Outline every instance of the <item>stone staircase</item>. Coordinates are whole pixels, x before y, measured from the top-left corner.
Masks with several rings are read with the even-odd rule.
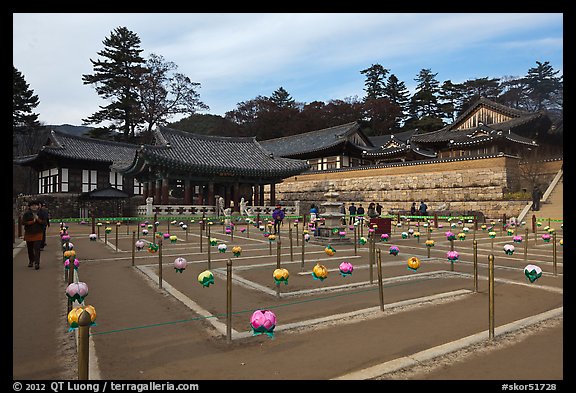
[[[561,170],[557,176],[546,191],[541,201],[540,210],[535,212],[531,210],[527,210],[524,220],[530,223],[534,214],[538,220],[544,220],[543,225],[548,225],[556,229],[560,229],[561,221],[553,221],[556,220],[563,220],[563,174]],[[529,208],[531,209],[532,204],[530,201]],[[551,222],[547,222],[549,218]]]

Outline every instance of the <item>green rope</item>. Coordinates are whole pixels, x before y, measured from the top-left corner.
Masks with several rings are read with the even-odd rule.
[[[141,329],[157,327],[187,322],[196,321],[204,319],[222,317],[227,314],[218,314],[204,317],[198,317],[187,319],[138,326],[112,330],[108,331],[90,333],[90,336],[98,335],[102,335],[122,332]],[[273,309],[311,302],[327,300],[343,296],[358,294],[377,290],[379,288],[369,288],[350,292],[345,292],[323,297],[302,300],[271,306],[264,307],[259,309]],[[431,277],[424,278],[402,282],[383,285],[383,287],[391,287],[410,284],[414,282],[418,282],[433,279],[435,279]],[[232,314],[237,315],[256,311],[258,309],[249,309],[233,312]]]

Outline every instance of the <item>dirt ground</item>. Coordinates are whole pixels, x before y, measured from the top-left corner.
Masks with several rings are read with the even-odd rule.
[[[470,381],[553,381],[559,384],[564,380],[563,315],[488,340],[488,254],[495,255],[494,319],[496,328],[522,319],[563,307],[563,246],[556,246],[556,262],[553,258],[553,244],[530,237],[525,260],[523,244],[517,244],[514,255],[506,255],[501,247],[512,242],[512,237],[501,231],[493,241],[484,230],[477,230],[478,291],[474,293],[473,234],[471,230],[464,241],[456,240],[453,248],[461,253],[452,270],[445,253],[452,247],[443,234],[450,228],[436,229],[431,235],[435,242],[428,259],[424,231],[421,239],[400,237],[405,228],[395,228],[388,243],[377,241],[376,249],[381,249],[384,311],[380,310],[377,265],[370,269],[367,245],[338,245],[334,257],[324,253],[324,245],[305,243],[305,264],[301,265],[301,243],[293,239],[292,258],[286,228],[282,233],[281,266],[289,270],[288,284],[275,285],[272,274],[278,263],[276,243],[271,247],[257,227],[241,234],[239,224],[233,238],[223,233],[222,226],[214,225],[210,236],[229,246],[225,254],[211,247],[210,266],[216,282],[205,288],[197,282],[197,275],[208,268],[207,242],[200,253],[198,224],[191,224],[187,234],[180,226],[163,222],[158,230],[179,236],[176,245],[164,240],[162,250],[162,289],[158,282],[160,255],[137,250],[132,263],[132,230],[138,237],[151,242],[153,236],[141,236],[136,225],[118,227],[118,243],[115,232],[94,242],[89,240],[90,226],[70,222],[69,230],[80,264],[76,277],[90,286],[85,302],[97,310],[96,326],[91,327],[91,379],[116,380],[186,380],[190,381],[259,380],[330,380],[486,331],[485,341],[375,378],[381,381],[431,380]],[[25,245],[17,241],[13,259],[13,380],[65,380],[78,378],[75,333],[68,331],[63,260],[57,224],[50,226],[48,242],[39,271],[28,268]],[[263,335],[253,336],[248,320],[255,309],[270,309],[278,318],[273,338]],[[226,324],[226,261],[233,261],[232,316],[233,339],[229,342],[224,333],[213,326],[214,320]],[[539,265],[545,274],[531,284],[522,271],[528,263]],[[330,270],[326,280],[315,280],[310,272],[318,261]],[[345,259],[354,265],[353,275],[342,277],[337,268]],[[181,256],[189,262],[182,274],[175,271],[172,261]],[[413,255],[422,260],[418,271],[407,269],[406,260]],[[365,313],[306,324],[314,319],[361,311]],[[233,257],[231,247],[242,246],[242,256]],[[202,315],[190,308],[190,301],[209,314]],[[389,254],[390,245],[397,245],[401,252],[396,256]]]

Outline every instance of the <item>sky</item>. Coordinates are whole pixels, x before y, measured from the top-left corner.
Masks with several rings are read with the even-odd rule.
[[[197,113],[222,115],[237,108],[239,103],[261,96],[269,96],[281,86],[298,102],[306,103],[365,96],[363,70],[378,63],[404,83],[412,95],[421,69],[430,69],[440,84],[447,80],[458,83],[477,78],[524,77],[537,63],[546,61],[563,76],[563,13],[230,13],[13,13],[13,64],[39,98],[40,103],[34,110],[42,123],[49,125],[69,124],[82,125],[82,121],[109,103],[97,94],[93,85],[83,85],[82,75],[95,73],[90,60],[104,60],[97,53],[105,48],[103,42],[118,27],[126,27],[141,39],[142,58],[154,53],[177,65],[177,70],[199,84],[200,100],[211,108]],[[169,122],[178,121],[181,117],[168,118]]]

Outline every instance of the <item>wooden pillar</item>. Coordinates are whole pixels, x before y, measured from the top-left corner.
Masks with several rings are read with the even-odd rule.
[[[204,185],[202,184],[199,185],[199,190],[196,202],[196,204],[200,205],[204,205]]]
[[[230,207],[230,201],[232,200],[231,191],[231,185],[226,183],[224,185],[224,195],[225,204],[224,208],[226,209],[229,205]]]
[[[254,184],[253,204],[253,206],[257,206],[260,205],[260,185],[258,184]]]
[[[260,184],[259,187],[259,205],[263,205],[265,204],[264,193],[264,184]]]
[[[240,211],[239,207],[240,201],[240,187],[239,182],[235,182],[233,183],[232,192],[232,201],[234,202],[234,206],[232,210],[234,212],[238,212]]]
[[[207,205],[212,205],[216,204],[214,198],[214,183],[213,181],[209,181],[208,184],[207,201],[204,203]]]
[[[270,205],[272,206],[276,205],[275,187],[275,183],[270,183]]]
[[[162,180],[162,187],[161,196],[162,204],[168,204],[168,197],[169,185],[169,181],[167,177],[164,177]]]
[[[154,203],[157,204],[162,204],[161,195],[161,179],[157,179],[156,181],[155,179],[155,190]]]
[[[192,198],[193,188],[194,187],[188,179],[184,179],[184,204],[188,205],[193,203],[192,202]]]
[[[143,183],[143,197],[145,201],[148,198],[149,194],[149,189],[148,182],[146,181],[144,182]]]
[[[158,203],[158,199],[155,198],[156,191],[155,185],[155,181],[154,180],[150,180],[146,182],[148,185],[148,191],[149,197],[150,197],[154,198],[154,203]]]

